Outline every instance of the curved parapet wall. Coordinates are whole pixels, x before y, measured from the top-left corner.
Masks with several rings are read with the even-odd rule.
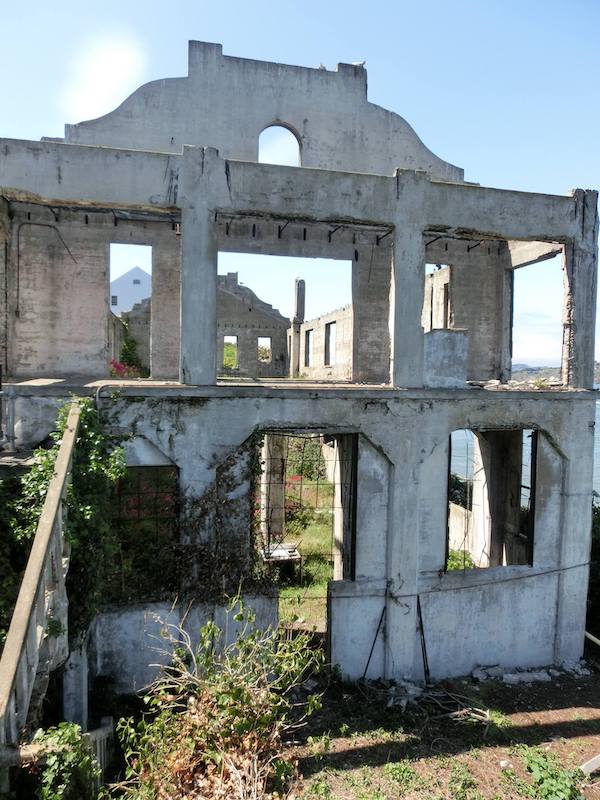
[[[115,110],[97,119],[65,126],[65,142],[81,144],[180,153],[184,145],[213,146],[226,158],[257,162],[259,134],[269,125],[281,125],[293,131],[300,142],[302,165],[315,168],[389,175],[397,168],[424,170],[435,179],[463,182],[463,170],[440,159],[424,146],[415,132],[402,117],[367,101],[367,73],[362,65],[338,64],[336,72],[223,56],[221,45],[189,42],[189,77],[158,80],[141,86]]]

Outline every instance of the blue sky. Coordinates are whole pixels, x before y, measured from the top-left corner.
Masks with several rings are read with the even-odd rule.
[[[157,78],[187,74],[187,39],[222,42],[226,54],[334,69],[337,62],[367,61],[370,100],[402,114],[437,155],[465,168],[465,179],[492,186],[565,194],[573,187],[599,188],[598,132],[600,128],[600,2],[594,0],[446,0],[343,2],[338,0],[294,2],[181,0],[122,3],[106,0],[98,4],[65,1],[53,4],[35,0],[4,10],[0,32],[0,136],[23,138],[63,135],[63,124],[99,115],[113,108],[140,83]],[[548,262],[533,270],[543,282],[519,273],[516,311],[518,340],[526,344],[514,356],[519,361],[558,363],[559,354],[548,332],[561,329],[561,271]],[[266,300],[284,306],[283,296]],[[315,295],[329,296],[321,284]]]

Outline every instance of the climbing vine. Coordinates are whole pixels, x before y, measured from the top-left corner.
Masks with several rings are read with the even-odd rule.
[[[72,481],[67,494],[67,515],[66,536],[72,550],[67,578],[67,591],[70,601],[69,620],[71,637],[82,634],[100,606],[104,587],[114,563],[113,557],[118,545],[110,521],[113,486],[125,472],[123,449],[103,432],[91,399],[80,399],[79,404],[81,409],[79,425],[72,466]],[[59,410],[56,430],[50,436],[51,446],[35,450],[33,467],[17,481],[3,482],[1,488],[5,499],[3,513],[9,535],[3,538],[0,561],[10,560],[10,568],[3,576],[0,603],[0,636],[5,637],[21,577],[35,533],[71,406],[70,401]]]

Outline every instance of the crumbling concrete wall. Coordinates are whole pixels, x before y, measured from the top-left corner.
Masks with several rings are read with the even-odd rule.
[[[300,377],[317,380],[334,380],[351,381],[353,376],[353,331],[354,315],[353,306],[345,306],[314,319],[305,322],[299,326],[299,343]],[[335,325],[335,332],[332,333],[331,325]]]
[[[356,538],[348,577],[346,533],[339,534],[341,580],[329,584],[331,658],[351,677],[361,676],[371,653],[370,676],[421,678],[425,650],[433,678],[464,673],[481,663],[523,667],[578,658],[582,653],[588,571],[594,412],[593,355],[598,223],[596,192],[579,190],[567,197],[492,189],[462,182],[462,172],[428,153],[401,118],[367,103],[364,69],[341,64],[337,73],[224,58],[218,45],[191,44],[189,77],[142,86],[113,114],[66,129],[67,143],[1,140],[0,183],[9,206],[0,212],[9,222],[4,315],[9,369],[24,377],[48,376],[48,382],[82,372],[103,380],[107,369],[108,246],[112,241],[153,245],[151,364],[153,378],[180,378],[179,386],[123,387],[120,398],[98,396],[108,425],[117,433],[142,435],[179,469],[183,499],[203,512],[182,545],[209,545],[218,531],[245,556],[251,506],[251,440],[258,430],[305,431],[339,437],[358,434]],[[301,388],[217,385],[218,251],[344,259],[352,264],[352,381],[388,386]],[[453,429],[500,433],[524,428],[539,430],[533,563],[446,573],[448,442]],[[569,391],[536,393],[467,388],[463,381],[507,380],[510,375],[513,268],[532,259],[529,245],[518,254],[513,242],[546,244],[532,257],[544,259],[560,242],[564,249],[565,279],[563,378]],[[19,445],[42,433],[55,403],[72,388],[66,381],[54,387],[39,385],[14,387]],[[259,132],[276,121],[289,126],[299,140],[303,169],[255,163]],[[443,328],[424,332],[425,264],[448,266],[448,298],[442,308]],[[443,372],[443,357],[452,351],[453,363]],[[497,495],[514,501],[515,489]],[[492,470],[506,466],[491,458]]]
[[[230,273],[224,276],[218,276],[217,313],[217,361],[220,373],[223,369],[224,336],[233,336],[237,337],[237,367],[233,372],[254,377],[285,377],[288,372],[288,353],[287,330],[290,322],[279,311],[260,299],[252,290],[238,283],[237,273]],[[258,338],[269,338],[271,345],[271,361],[263,361],[259,359]]]
[[[419,678],[424,674],[416,605],[417,594],[421,601],[424,637],[432,676],[462,675],[478,664],[500,663],[505,666],[532,666],[578,659],[583,648],[591,505],[589,495],[581,491],[592,470],[595,399],[584,392],[529,392],[454,390],[407,391],[399,394],[391,390],[324,389],[301,394],[295,389],[269,391],[257,402],[251,387],[188,391],[186,400],[175,389],[130,388],[116,401],[101,397],[100,406],[113,429],[142,434],[178,466],[183,493],[200,499],[215,486],[219,465],[225,463],[256,430],[272,428],[330,433],[360,432],[356,543],[356,578],[330,584],[330,627],[333,658],[349,676],[361,676],[375,639],[370,675]],[[507,566],[443,573],[447,531],[447,482],[450,433],[458,429],[497,430],[531,429],[534,420],[539,430],[533,566]],[[385,607],[385,635],[375,633]],[[459,618],[463,644],[451,635]],[[26,413],[27,390],[23,389],[21,413]]]
[[[7,357],[9,375],[25,377],[86,375],[99,377],[108,376],[110,360],[116,351],[110,336],[113,324],[109,305],[109,263],[111,243],[153,245],[153,312],[155,334],[153,340],[157,377],[172,377],[176,374],[178,355],[179,301],[174,296],[178,287],[168,278],[174,264],[179,275],[179,241],[170,222],[119,219],[115,214],[97,209],[67,209],[24,202],[11,202],[10,239],[5,307],[8,340]],[[178,336],[172,335],[175,324]]]
[[[293,132],[299,142],[302,166],[391,175],[397,167],[424,170],[441,180],[463,181],[463,170],[440,159],[427,149],[407,122],[399,116],[367,101],[367,73],[363,66],[339,63],[335,72],[224,56],[221,45],[193,41],[189,43],[188,77],[154,81],[139,88],[114,111],[98,119],[65,126],[65,142],[119,148],[134,146],[141,150],[180,153],[184,145],[217,146],[226,158],[250,161],[258,160],[258,136],[268,126],[280,123]]]

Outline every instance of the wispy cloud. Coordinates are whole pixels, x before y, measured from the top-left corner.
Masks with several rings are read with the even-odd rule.
[[[113,37],[105,36],[93,38],[82,44],[73,57],[70,69],[71,75],[62,92],[62,103],[68,121],[75,122],[95,118],[111,111],[118,105],[142,82],[146,61],[144,49],[138,41],[131,37],[123,36]]]

